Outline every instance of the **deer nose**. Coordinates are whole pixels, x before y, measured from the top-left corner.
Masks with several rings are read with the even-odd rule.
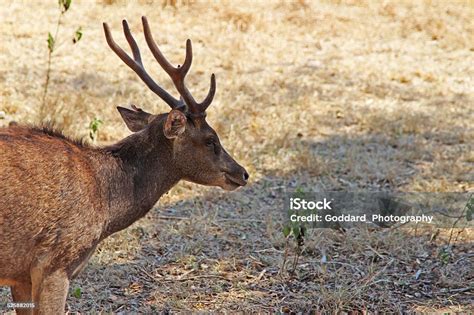
[[[243,175],[244,182],[245,180],[246,182],[249,178],[249,173],[248,175],[247,171],[244,170]]]

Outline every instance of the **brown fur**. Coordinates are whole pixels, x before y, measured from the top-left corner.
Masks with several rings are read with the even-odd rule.
[[[127,227],[143,216],[155,205],[159,198],[181,179],[208,185],[220,186],[226,189],[234,189],[245,184],[248,176],[244,169],[234,161],[220,145],[216,134],[203,118],[194,120],[175,110],[170,114],[152,115],[145,113],[139,122],[135,111],[120,108],[121,114],[127,124],[135,133],[114,145],[102,148],[93,148],[78,141],[74,141],[51,129],[14,126],[0,129],[0,285],[11,285],[14,302],[35,302],[34,310],[17,310],[18,313],[54,314],[64,312],[66,296],[70,279],[79,273],[101,240],[114,233]],[[217,143],[209,146],[209,136]]]

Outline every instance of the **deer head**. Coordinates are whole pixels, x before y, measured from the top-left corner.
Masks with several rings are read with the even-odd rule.
[[[122,23],[125,36],[132,50],[133,59],[121,48],[114,41],[107,23],[103,24],[106,39],[109,46],[142,80],[150,89],[171,107],[171,111],[165,114],[155,115],[148,113],[133,105],[131,109],[116,107],[129,129],[133,132],[152,132],[150,141],[153,146],[153,139],[165,139],[165,143],[159,144],[172,148],[172,158],[170,162],[183,179],[199,184],[222,187],[227,190],[232,190],[247,184],[249,176],[245,169],[232,158],[221,145],[218,135],[206,121],[206,110],[213,100],[216,89],[215,75],[211,74],[210,88],[207,96],[201,103],[197,102],[191,94],[183,81],[191,66],[192,60],[192,45],[189,38],[186,43],[186,57],[182,66],[173,67],[163,55],[153,39],[146,17],[141,17],[146,41],[154,57],[160,65],[171,78],[180,96],[178,100],[153,81],[144,68],[138,46],[131,33],[126,19]]]

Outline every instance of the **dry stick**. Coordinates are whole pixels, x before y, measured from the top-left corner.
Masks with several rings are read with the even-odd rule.
[[[296,270],[300,255],[301,251],[301,249],[299,245],[297,245],[297,250],[296,250],[297,252],[293,262],[293,266],[292,269],[291,274],[294,275],[295,271]]]
[[[451,228],[450,236],[448,242],[448,246],[450,246],[455,226],[460,221],[462,217],[464,217],[467,210],[467,206],[473,196],[473,194],[471,194],[468,199],[468,201],[464,207],[462,212],[461,214],[456,220],[453,224]],[[464,229],[460,230],[463,231],[464,231]],[[460,234],[459,232],[458,235]]]
[[[53,40],[53,44],[51,48],[48,47],[48,58],[46,76],[42,99],[42,104],[40,110],[40,119],[43,120],[44,118],[44,112],[46,104],[46,97],[47,95],[50,78],[52,55],[56,45],[56,41],[62,16],[63,16],[66,11],[64,11],[61,9],[58,17],[55,34]]]
[[[384,267],[373,275],[368,277],[364,284],[359,287],[362,288],[363,288],[371,284],[372,281],[381,274],[390,266],[392,265],[395,260],[396,259],[393,259],[387,263]]]
[[[262,223],[265,221],[252,219],[238,218],[223,218],[221,219],[217,219],[217,223],[222,222],[235,222],[233,221],[240,222],[251,222]],[[192,218],[190,217],[168,216],[163,215],[160,215],[156,218],[166,220],[188,220]]]
[[[464,292],[473,290],[474,288],[473,286],[471,286],[469,287],[460,288],[454,289],[441,289],[439,292],[445,293],[450,292]]]
[[[329,261],[328,262],[324,262],[324,264],[332,264],[336,265],[347,266],[357,270],[360,274],[363,274],[364,273],[361,269],[354,265],[349,264],[347,263],[339,262],[333,261],[335,262]]]
[[[190,281],[198,279],[219,279],[227,281],[232,281],[232,279],[229,279],[223,276],[217,275],[201,275],[199,276],[189,277],[185,278],[167,279],[160,279],[161,282],[171,282],[180,281],[178,282],[186,281]]]
[[[157,280],[157,277],[152,275],[143,268],[141,267],[137,268],[141,271],[152,280],[155,280],[153,281]]]
[[[281,268],[279,272],[280,277],[282,276],[284,268],[285,268],[286,263],[288,255],[288,246],[289,240],[287,236],[286,239],[285,246],[284,257],[283,262]]]
[[[260,273],[256,278],[257,281],[260,281],[263,277],[267,271],[267,269],[263,269],[262,273],[261,271]]]
[[[196,300],[184,300],[183,302],[187,303],[198,304],[198,303],[203,304],[215,304],[217,303],[216,300],[212,301]]]
[[[179,278],[176,278],[180,280],[183,279],[190,279],[188,278],[184,278],[187,276],[192,273],[196,271],[195,269],[190,269],[192,270],[187,271],[181,275],[177,277]]]
[[[260,223],[264,223],[264,221],[262,220],[251,219],[245,218],[221,218],[216,221],[218,222],[228,222],[226,221],[235,222],[233,221],[242,222],[251,222]]]
[[[384,255],[383,257],[379,252],[369,245],[368,244],[368,248],[376,254],[379,258],[384,259]]]
[[[257,253],[272,252],[283,253],[283,251],[275,249],[276,248],[265,248],[267,249],[256,250],[255,252]]]
[[[120,306],[116,309],[115,309],[114,313],[118,313],[121,309],[125,307],[125,305],[122,305]]]
[[[459,231],[458,231],[456,236],[454,242],[457,242],[459,235],[464,232],[464,229],[463,229]]]
[[[159,214],[158,219],[167,220],[186,220],[190,219],[190,217],[186,217],[170,216],[166,216],[160,215]]]

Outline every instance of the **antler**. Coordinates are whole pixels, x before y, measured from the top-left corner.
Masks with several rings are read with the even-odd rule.
[[[173,67],[163,55],[153,39],[147,19],[143,15],[142,20],[144,30],[145,38],[149,48],[157,61],[168,74],[171,78],[176,88],[192,113],[198,115],[204,113],[207,108],[211,103],[215,94],[216,88],[215,74],[211,74],[211,85],[207,96],[201,103],[197,103],[185,85],[184,82],[185,77],[191,66],[192,60],[192,46],[190,38],[186,42],[186,55],[185,60],[182,66]]]
[[[132,50],[133,55],[133,59],[120,47],[115,42],[112,37],[110,30],[107,24],[103,23],[106,40],[111,49],[120,57],[120,59],[132,69],[153,92],[166,102],[172,109],[184,106],[183,102],[181,100],[177,100],[166,91],[153,81],[153,79],[149,76],[144,67],[141,58],[140,51],[136,42],[131,34],[127,21],[123,19],[122,23],[125,36]]]
[[[139,49],[131,33],[126,20],[122,21],[125,36],[132,50],[133,55],[133,59],[114,42],[107,24],[103,23],[106,39],[108,44],[111,48],[131,69],[135,71],[138,75],[152,91],[165,101],[171,108],[179,108],[186,104],[189,112],[195,116],[204,116],[207,108],[211,103],[215,95],[216,87],[215,75],[211,74],[211,85],[207,96],[201,103],[197,103],[192,95],[184,83],[184,79],[191,66],[192,60],[192,48],[191,41],[188,39],[186,43],[186,55],[185,60],[182,66],[173,67],[163,55],[153,39],[148,22],[145,16],[142,20],[146,41],[152,53],[159,64],[171,78],[175,86],[181,97],[179,101],[155,83],[147,73],[143,66]]]

